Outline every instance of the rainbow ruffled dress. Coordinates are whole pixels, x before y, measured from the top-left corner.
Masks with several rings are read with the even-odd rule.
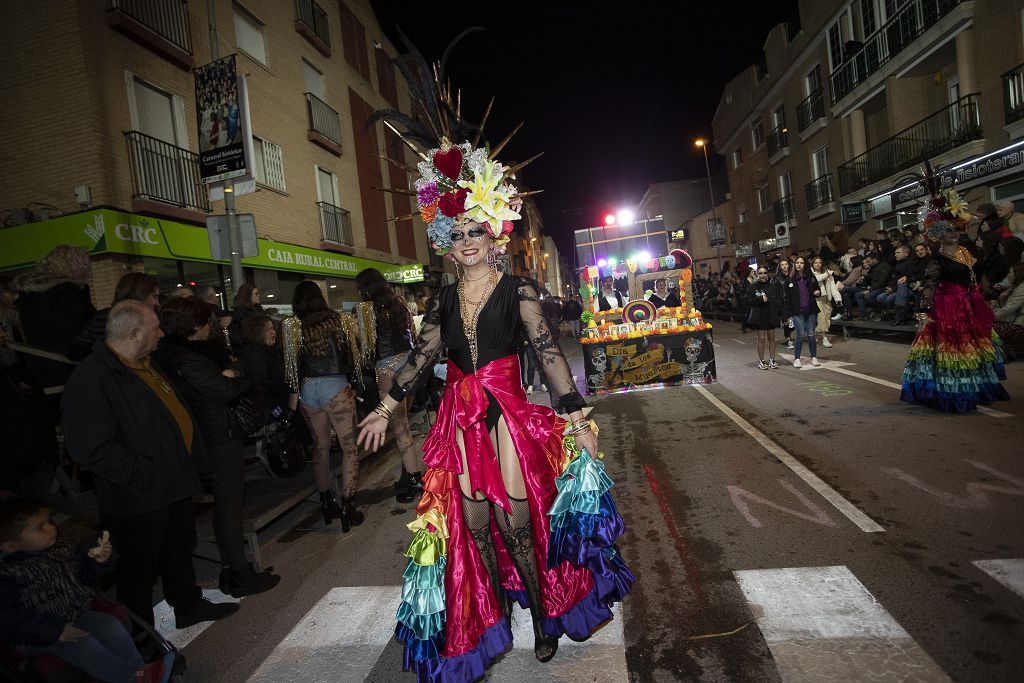
[[[993,331],[993,315],[976,286],[949,281],[938,281],[932,300],[932,321],[918,333],[912,344],[902,376],[901,400],[930,406],[946,412],[965,413],[975,411],[979,403],[988,403],[998,400],[1010,400],[999,380],[1006,378],[1000,341]]]
[[[484,420],[488,403],[484,389],[498,402],[516,448],[527,490],[544,617],[542,628],[547,635],[585,640],[612,617],[611,605],[622,600],[635,581],[614,544],[624,528],[609,491],[612,485],[601,463],[586,453],[564,453],[561,435],[566,424],[551,409],[528,402],[520,380],[518,356],[512,355],[489,362],[472,374],[463,374],[453,362],[448,364],[448,380],[435,425],[423,448],[427,471],[423,479],[424,493],[417,508],[418,518],[408,526],[414,535],[406,553],[408,559],[395,635],[404,644],[404,669],[415,671],[420,681],[473,681],[482,677],[489,666],[512,646],[511,630],[490,584],[488,574],[463,518],[458,478],[463,460],[456,442],[456,427],[463,432],[467,464],[473,486],[500,507],[508,504]],[[502,590],[526,608],[528,604],[524,586],[492,521],[492,529]]]

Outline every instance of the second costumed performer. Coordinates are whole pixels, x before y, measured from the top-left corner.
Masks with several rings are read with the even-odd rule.
[[[443,287],[429,303],[416,344],[383,402],[360,423],[359,442],[374,450],[382,444],[391,411],[431,368],[442,345],[448,348],[447,384],[436,422],[423,447],[426,471],[408,556],[396,635],[404,644],[404,669],[415,671],[421,681],[474,681],[513,644],[509,622],[512,599],[531,610],[537,659],[548,662],[555,654],[561,635],[584,641],[612,617],[611,604],[623,600],[634,580],[614,545],[624,526],[608,491],[612,484],[597,459],[596,427],[584,417],[582,400],[565,359],[541,311],[536,282],[496,271],[494,255],[507,241],[521,204],[508,180],[513,172],[470,143],[452,144],[446,139],[420,153],[417,199],[434,249],[454,260],[462,272],[458,283]],[[557,417],[553,409],[528,403],[521,381],[517,346],[524,334],[544,365],[553,404],[570,415],[570,423]],[[446,129],[455,136],[466,133],[452,125]]]

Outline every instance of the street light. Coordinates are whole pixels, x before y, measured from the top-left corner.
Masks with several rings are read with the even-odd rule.
[[[716,224],[718,223],[713,192],[713,187],[710,172],[707,149],[710,144],[702,138],[699,138],[694,141],[695,146],[699,147],[703,150],[707,176],[711,205],[712,217]],[[719,272],[721,275],[723,268],[723,262],[720,244],[716,248],[718,257],[719,267]]]

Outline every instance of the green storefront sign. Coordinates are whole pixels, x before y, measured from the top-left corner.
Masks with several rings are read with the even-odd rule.
[[[206,228],[109,209],[99,209],[0,230],[0,270],[10,270],[30,267],[59,243],[83,247],[93,254],[114,253],[148,257],[213,263]],[[352,278],[363,269],[376,268],[391,282],[412,283],[424,281],[424,268],[422,264],[399,265],[263,239],[259,239],[259,256],[243,259],[243,266],[331,277]]]

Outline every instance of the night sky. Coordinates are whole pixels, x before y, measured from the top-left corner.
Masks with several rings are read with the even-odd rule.
[[[400,26],[430,63],[439,59],[449,41],[464,28],[481,25],[487,31],[467,36],[455,49],[448,63],[450,79],[463,91],[463,116],[478,122],[491,95],[497,97],[485,133],[495,145],[522,119],[526,123],[500,157],[506,163],[527,158],[543,150],[545,155],[525,169],[524,178],[532,187],[546,190],[537,199],[548,232],[564,255],[572,248],[572,230],[599,224],[607,210],[637,205],[649,183],[706,175],[702,155],[692,139],[711,136],[711,123],[724,83],[757,60],[769,29],[795,14],[796,0],[761,2],[639,2],[616,4],[619,10],[597,9],[598,3],[564,2],[526,3],[419,2],[372,0],[380,24],[397,48],[401,45],[394,27]],[[712,157],[712,174],[721,166],[721,157]]]

